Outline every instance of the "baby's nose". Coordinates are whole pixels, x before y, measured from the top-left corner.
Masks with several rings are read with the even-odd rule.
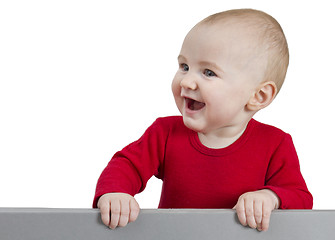
[[[187,76],[185,77],[181,80],[180,85],[181,87],[186,89],[195,90],[197,89],[197,83],[195,79],[190,76]]]

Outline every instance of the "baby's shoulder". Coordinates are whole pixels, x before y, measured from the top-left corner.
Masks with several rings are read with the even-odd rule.
[[[153,123],[147,130],[148,131],[153,133],[156,132],[167,134],[172,131],[179,131],[185,128],[185,125],[183,124],[183,120],[181,116],[170,116],[166,117],[160,117],[156,119]]]
[[[272,125],[266,124],[253,119],[253,123],[254,127],[253,126],[254,131],[253,132],[259,137],[263,139],[275,139],[280,140],[290,135],[281,129]]]
[[[167,128],[166,127],[180,126],[184,125],[183,122],[182,116],[166,116],[168,117],[163,117],[157,118],[154,124]]]

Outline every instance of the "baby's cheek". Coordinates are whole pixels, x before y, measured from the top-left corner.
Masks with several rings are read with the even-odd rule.
[[[181,108],[183,104],[183,98],[181,96],[181,89],[180,84],[176,81],[174,80],[172,83],[172,90],[176,104],[179,110],[181,111]]]
[[[173,94],[175,97],[178,95],[180,96],[181,91],[180,82],[178,80],[174,79],[172,82],[171,86]]]

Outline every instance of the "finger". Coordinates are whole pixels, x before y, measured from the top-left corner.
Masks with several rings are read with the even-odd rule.
[[[129,222],[132,222],[136,220],[139,214],[140,210],[139,206],[136,200],[135,199],[131,199],[129,204],[130,206]]]
[[[254,201],[252,200],[246,200],[245,203],[245,211],[247,224],[252,228],[255,229],[257,226],[254,215]]]
[[[262,230],[263,231],[267,231],[269,227],[270,221],[271,211],[273,211],[269,208],[265,206],[263,206],[262,222],[261,226]]]
[[[120,207],[120,212],[121,212],[118,225],[122,227],[126,226],[128,224],[129,218],[129,200],[124,200],[120,202],[121,208]]]
[[[262,221],[263,209],[263,205],[261,201],[254,201],[254,217],[256,224],[257,229],[261,231],[262,229]]]
[[[101,213],[101,219],[103,223],[107,226],[109,226],[110,222],[110,203],[108,202],[103,201],[99,204],[99,208]]]
[[[111,218],[109,226],[111,229],[115,229],[119,223],[120,215],[120,202],[119,200],[115,200],[111,202],[111,208],[110,206],[111,212]]]
[[[237,204],[235,206],[237,215],[240,222],[243,226],[247,226],[246,216],[245,214],[244,199],[239,199]]]

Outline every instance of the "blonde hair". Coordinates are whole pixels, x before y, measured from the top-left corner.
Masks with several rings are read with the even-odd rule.
[[[268,57],[268,61],[264,77],[264,81],[272,81],[276,84],[278,92],[282,86],[285,78],[289,62],[289,53],[287,41],[283,31],[280,25],[273,17],[262,11],[251,9],[237,9],[217,13],[210,16],[201,21],[199,24],[208,23],[215,23],[233,19],[240,20],[239,23],[245,23],[249,27],[253,27],[259,36],[260,36],[258,44],[266,51]]]

